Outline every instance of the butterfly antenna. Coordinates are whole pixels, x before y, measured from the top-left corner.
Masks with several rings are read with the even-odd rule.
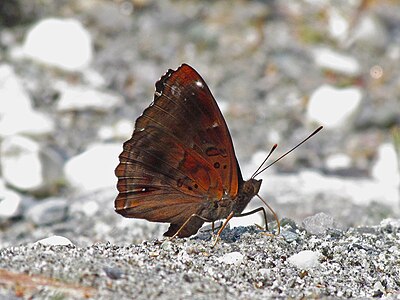
[[[321,130],[322,130],[323,126],[320,126],[312,133],[306,138],[294,147],[282,155],[274,161],[259,171],[254,175],[251,177],[254,178],[263,172],[271,166],[293,151],[296,149],[308,140],[315,135]]]
[[[273,215],[277,224],[277,234],[275,235],[279,235],[280,233],[280,222],[278,217],[276,213],[267,203],[262,197],[257,194],[256,196],[264,203]],[[266,225],[267,227],[267,224]]]
[[[276,144],[274,144],[266,158],[264,160],[253,174],[251,177],[252,180],[257,174],[257,173],[262,167],[274,151],[276,149],[278,145]]]

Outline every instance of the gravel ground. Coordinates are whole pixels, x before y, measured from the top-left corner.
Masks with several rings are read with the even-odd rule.
[[[82,299],[183,299],[348,298],[379,298],[400,299],[399,219],[400,79],[400,6],[398,1],[309,1],[204,1],[108,0],[86,1],[19,0],[0,3],[0,299]],[[123,142],[131,136],[134,121],[153,99],[154,84],[168,68],[175,68],[184,62],[193,65],[203,76],[218,102],[229,126],[244,177],[248,178],[264,158],[266,149],[279,142],[276,156],[296,144],[324,121],[325,129],[290,156],[260,176],[264,181],[261,194],[279,215],[287,218],[278,237],[265,236],[252,225],[259,219],[234,218],[216,248],[211,248],[210,232],[203,232],[194,237],[164,243],[161,236],[169,225],[126,219],[114,213],[113,204],[116,194],[114,170]],[[38,39],[44,61],[26,54],[28,37],[43,20],[52,24]],[[86,44],[93,56],[84,58],[82,69],[71,71],[72,64],[65,65],[74,49],[82,54]],[[55,235],[70,239],[71,246],[47,246],[36,242]],[[74,33],[54,35],[54,26],[66,26]],[[58,64],[48,62],[53,53],[62,54]],[[330,107],[317,110],[311,105],[319,102]],[[59,51],[51,51],[67,41],[72,41]],[[84,38],[75,42],[77,27]],[[321,228],[312,228],[314,222],[321,222]],[[326,214],[320,218],[315,217],[320,211]]]
[[[66,246],[45,246],[37,243],[29,245],[0,249],[0,291],[4,298],[24,297],[62,299],[66,298],[121,299],[127,298],[142,299],[263,299],[267,297],[286,298],[359,298],[382,297],[400,300],[400,253],[399,249],[400,223],[392,220],[385,220],[378,226],[344,230],[328,229],[322,236],[311,235],[286,218],[281,236],[275,237],[266,236],[253,226],[224,230],[221,241],[212,249],[209,232],[202,232],[195,237],[188,239],[146,241],[138,245],[98,243],[88,247]],[[306,250],[304,257],[295,261],[292,255]]]

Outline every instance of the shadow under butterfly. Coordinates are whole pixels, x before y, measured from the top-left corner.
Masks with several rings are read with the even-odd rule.
[[[223,230],[231,218],[245,216],[261,211],[267,225],[265,208],[261,207],[246,213],[242,212],[254,196],[258,196],[274,215],[279,227],[279,220],[276,214],[258,194],[262,181],[254,178],[266,169],[298,147],[322,129],[322,125],[299,144],[267,166],[262,168],[268,158],[276,148],[276,143],[267,157],[249,180],[244,181],[234,150],[231,137],[225,121],[219,108],[206,83],[196,71],[187,64],[183,64],[176,70],[168,70],[155,85],[154,100],[136,121],[132,137],[124,143],[122,152],[119,157],[120,162],[115,171],[118,181],[117,186],[119,193],[115,201],[115,211],[125,217],[145,219],[149,221],[170,223],[169,229],[163,235],[170,237],[188,237],[196,233],[205,222],[211,222],[214,232],[214,221],[226,219],[216,234],[215,244]]]

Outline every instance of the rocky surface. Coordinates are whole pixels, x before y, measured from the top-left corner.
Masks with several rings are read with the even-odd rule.
[[[329,230],[322,236],[309,235],[304,229],[296,227],[292,221],[284,225],[282,235],[277,237],[266,236],[254,227],[241,227],[225,231],[220,242],[212,249],[209,232],[204,232],[193,238],[169,241],[151,240],[140,244],[99,242],[87,247],[79,247],[73,244],[62,246],[50,246],[43,242],[23,246],[11,247],[0,250],[0,281],[4,288],[0,292],[5,297],[45,298],[49,297],[109,299],[125,298],[146,299],[222,299],[231,298],[240,299],[291,298],[367,298],[372,297],[399,298],[400,283],[400,248],[400,222],[387,220],[378,226],[346,230]],[[286,239],[290,231],[296,238]]]
[[[0,294],[5,297],[128,298],[208,298],[323,297],[399,297],[398,227],[400,195],[400,88],[400,43],[400,5],[395,1],[230,1],[162,1],[148,0],[114,1],[29,1],[0,1]],[[160,238],[168,225],[125,219],[113,212],[116,179],[113,173],[123,142],[130,137],[135,120],[153,98],[154,84],[168,68],[176,68],[185,61],[200,72],[214,94],[229,126],[244,178],[250,177],[275,142],[279,144],[274,158],[296,144],[321,124],[326,128],[306,144],[259,176],[263,181],[260,195],[283,217],[288,218],[280,237],[265,237],[251,225],[262,222],[260,215],[233,219],[221,242],[214,249],[210,248],[209,234],[201,233],[196,237],[161,245]],[[260,207],[261,203],[253,199],[248,208]]]

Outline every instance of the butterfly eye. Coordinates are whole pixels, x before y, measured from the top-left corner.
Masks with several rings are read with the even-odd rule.
[[[197,189],[198,187],[197,183],[196,185],[195,183],[194,188]]]
[[[219,162],[215,162],[214,164],[214,168],[218,169],[219,167],[220,169],[220,163]]]
[[[251,185],[244,185],[243,189],[244,193],[248,194],[252,194],[254,189],[253,190],[253,186]]]

